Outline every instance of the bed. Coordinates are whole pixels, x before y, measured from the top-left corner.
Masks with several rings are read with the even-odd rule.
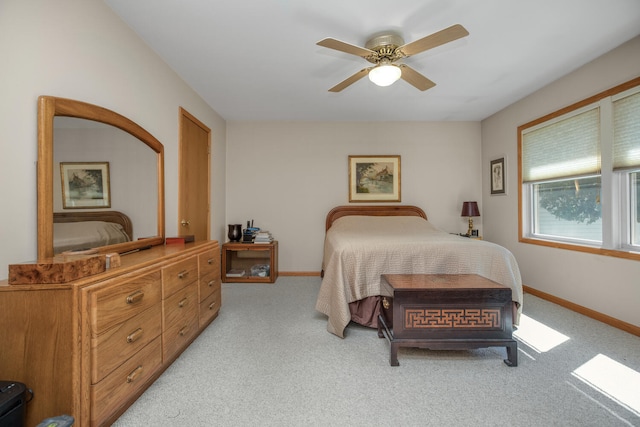
[[[477,274],[511,288],[514,311],[514,323],[518,324],[522,306],[522,283],[519,269],[515,258],[506,248],[490,242],[464,237],[442,231],[431,224],[423,210],[415,206],[402,205],[398,206],[339,206],[329,212],[326,219],[326,230],[322,270],[322,282],[316,302],[316,309],[328,317],[327,331],[343,338],[345,329],[351,321],[369,327],[376,328],[381,299],[380,278],[381,274]]]
[[[131,241],[133,235],[132,224],[128,216],[118,211],[103,211],[77,212],[70,212],[54,213],[53,228],[54,254],[70,251],[84,250],[96,247]]]

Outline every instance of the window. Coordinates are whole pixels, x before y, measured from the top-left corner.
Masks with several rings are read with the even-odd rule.
[[[630,210],[630,217],[632,220],[630,226],[630,237],[632,246],[640,246],[640,172],[630,173],[630,183],[631,189],[630,193],[631,197]]]
[[[631,81],[518,128],[519,171],[520,179],[520,241],[636,259],[640,259],[640,77]]]

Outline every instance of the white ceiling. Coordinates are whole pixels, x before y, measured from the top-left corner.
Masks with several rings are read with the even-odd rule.
[[[403,121],[481,120],[623,43],[640,33],[640,0],[238,0],[103,0],[126,22],[194,89],[226,120]],[[403,61],[436,83],[435,88],[422,92],[402,80],[389,87],[378,87],[365,78],[339,93],[329,93],[328,89],[370,64],[360,57],[316,46],[317,41],[329,36],[361,47],[372,34],[389,29],[399,31],[408,43],[457,23],[469,30],[469,36],[408,58]]]

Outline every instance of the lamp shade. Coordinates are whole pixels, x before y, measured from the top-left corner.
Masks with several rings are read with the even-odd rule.
[[[400,78],[403,71],[398,67],[394,65],[387,64],[385,65],[379,65],[370,70],[368,76],[370,80],[375,84],[379,86],[388,86],[392,84]]]
[[[473,201],[464,201],[463,204],[461,216],[464,217],[476,217],[480,216],[479,208],[478,207],[477,202]]]

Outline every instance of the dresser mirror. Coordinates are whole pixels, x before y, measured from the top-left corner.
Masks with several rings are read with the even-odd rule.
[[[131,120],[110,110],[80,101],[42,95],[38,102],[38,259],[46,259],[63,252],[83,252],[87,250],[103,253],[117,252],[122,253],[164,243],[164,147],[155,137]]]

